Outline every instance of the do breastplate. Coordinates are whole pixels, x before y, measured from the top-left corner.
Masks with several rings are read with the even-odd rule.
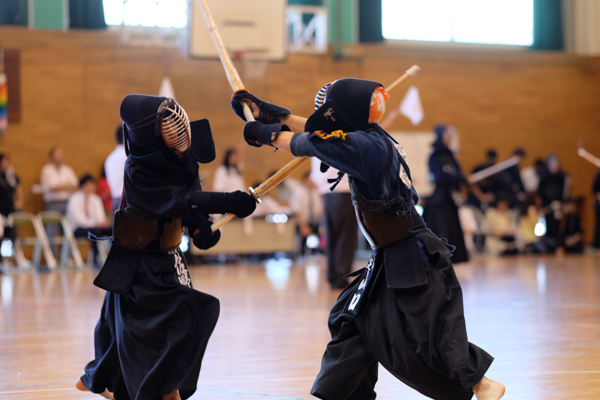
[[[413,234],[415,230],[425,227],[422,219],[416,211],[413,204],[408,204],[404,198],[399,196],[392,199],[386,202],[378,200],[376,201],[366,199],[360,192],[354,179],[349,179],[353,203],[360,228],[374,250],[382,248],[399,241]]]

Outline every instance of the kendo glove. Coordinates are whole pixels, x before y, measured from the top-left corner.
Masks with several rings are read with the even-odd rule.
[[[265,124],[259,121],[252,121],[246,123],[243,130],[244,138],[249,145],[256,147],[260,147],[263,145],[271,145],[278,137],[281,131],[284,130],[288,131],[290,130],[288,126],[283,124]]]
[[[191,210],[191,215],[196,216],[202,214],[220,214],[231,213],[240,218],[244,218],[253,213],[256,207],[256,200],[249,194],[241,191],[237,191],[229,193],[223,192],[215,192],[195,191],[190,193],[189,205]]]
[[[188,218],[184,223],[188,228],[189,234],[192,236],[194,245],[201,250],[206,250],[216,245],[220,239],[221,235],[220,230],[213,232],[211,227],[213,223],[209,219],[207,215],[203,214],[200,214],[196,216]]]
[[[266,124],[272,124],[279,123],[281,117],[285,117],[290,114],[290,110],[261,100],[247,91],[241,91],[233,95],[231,103],[231,106],[234,111],[242,120],[247,121],[243,111],[243,100],[246,99],[250,100],[258,106],[260,114],[257,120]]]

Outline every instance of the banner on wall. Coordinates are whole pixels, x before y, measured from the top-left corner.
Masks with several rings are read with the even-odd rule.
[[[7,77],[4,71],[4,61],[3,52],[4,51],[0,50],[0,135],[3,135],[6,131],[8,123],[8,92]]]

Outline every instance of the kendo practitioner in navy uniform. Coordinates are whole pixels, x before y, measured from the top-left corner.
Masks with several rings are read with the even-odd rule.
[[[95,330],[95,359],[88,364],[76,387],[119,400],[172,400],[187,399],[195,392],[203,356],[219,314],[219,301],[213,296],[194,290],[183,254],[179,248],[184,228],[187,227],[197,248],[207,249],[215,245],[220,237],[220,231],[212,232],[208,213],[232,213],[239,217],[246,217],[254,211],[256,203],[250,195],[239,191],[231,193],[203,192],[199,178],[197,162],[208,163],[214,159],[215,151],[209,124],[206,119],[190,122],[183,108],[171,98],[134,94],[125,97],[120,107],[127,156],[124,179],[124,192],[120,209],[115,212],[113,243],[108,257],[94,284],[107,291],[99,320]]]
[[[453,263],[467,262],[469,258],[459,217],[457,201],[462,200],[456,198],[461,196],[461,188],[468,186],[467,180],[462,173],[460,167],[448,145],[450,140],[450,133],[446,125],[439,124],[434,127],[436,138],[433,144],[434,150],[430,156],[428,162],[430,171],[434,178],[435,190],[427,200],[424,209],[423,218],[430,229],[437,235],[448,240],[455,248],[451,258]]]
[[[429,397],[443,400],[470,399],[475,394],[479,400],[497,400],[504,395],[504,386],[483,376],[494,358],[467,340],[461,288],[450,261],[451,249],[427,228],[413,206],[418,198],[412,183],[404,151],[377,123],[383,114],[385,93],[380,83],[346,77],[326,86],[326,97],[308,120],[291,114],[289,110],[265,102],[248,93],[240,92],[233,96],[232,106],[238,115],[243,118],[241,102],[250,102],[256,121],[247,123],[244,128],[244,138],[252,146],[272,145],[297,157],[314,157],[348,175],[358,223],[375,251],[366,267],[354,274],[357,278],[344,289],[330,313],[329,326],[332,338],[323,357],[320,372],[310,393],[323,400],[373,400],[376,396],[374,389],[380,363],[401,381]]]

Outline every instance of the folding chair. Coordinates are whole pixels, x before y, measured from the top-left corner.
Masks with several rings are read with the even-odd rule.
[[[486,219],[484,213],[478,208],[474,206],[468,205],[463,206],[467,208],[472,212],[475,219],[477,225],[477,229],[473,232],[473,236],[475,240],[475,246],[478,251],[485,254],[489,252],[487,245],[487,239],[490,234]]]
[[[34,231],[35,236],[25,237],[17,237],[14,243],[14,256],[18,266],[24,269],[32,267],[35,269],[40,268],[42,251],[49,269],[53,270],[57,268],[56,260],[53,254],[46,234],[43,226],[34,214],[21,211],[15,211],[8,216],[8,223],[17,228],[21,227],[32,226]],[[23,246],[33,246],[33,256],[30,262],[24,255],[23,250]],[[25,229],[19,229],[22,231]]]
[[[9,244],[11,248],[11,255],[2,254],[3,261],[1,267],[6,268],[11,267],[7,262],[6,258],[9,257],[15,258],[14,244],[10,237],[6,237],[5,233],[7,228],[12,228],[12,221],[10,221],[5,217],[0,213],[0,227],[2,239],[0,241],[0,252],[4,253],[5,243]],[[15,260],[15,264],[17,264],[16,259]]]
[[[84,264],[76,241],[71,228],[65,216],[58,212],[54,211],[45,211],[38,213],[37,218],[41,227],[45,227],[51,225],[56,225],[60,227],[62,231],[62,235],[56,235],[51,238],[46,238],[50,246],[60,245],[60,266],[68,266],[69,256],[70,254],[74,263],[77,268],[83,268],[85,264]]]
[[[98,251],[100,258],[101,263],[105,262],[108,255],[108,250],[105,244],[107,241],[102,240],[97,242],[98,247]],[[89,245],[91,241],[86,238],[80,237],[76,237],[75,239],[78,245]],[[93,255],[93,251],[90,249],[87,256],[86,264],[92,266],[94,261]]]

